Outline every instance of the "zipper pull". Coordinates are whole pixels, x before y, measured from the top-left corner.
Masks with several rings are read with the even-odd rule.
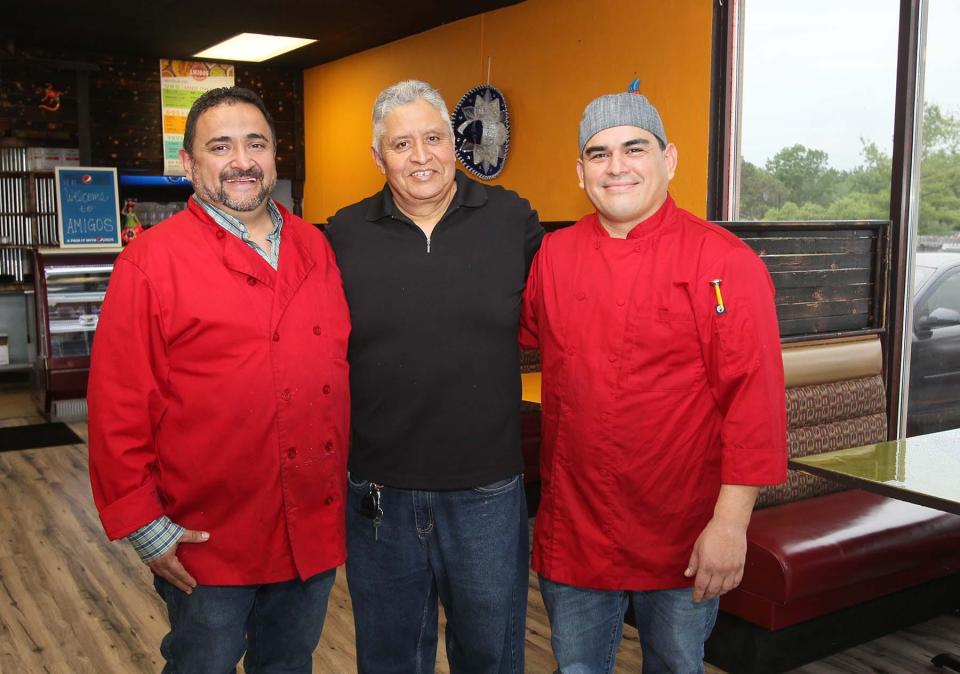
[[[431,239],[429,236],[425,238],[427,243],[426,252],[429,254],[431,251]]]

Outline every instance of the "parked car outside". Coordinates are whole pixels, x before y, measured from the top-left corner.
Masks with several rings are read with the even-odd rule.
[[[919,252],[916,256],[912,339],[906,433],[911,436],[960,427],[960,252]]]

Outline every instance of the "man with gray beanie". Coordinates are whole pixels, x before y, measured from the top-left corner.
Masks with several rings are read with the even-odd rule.
[[[714,624],[720,595],[740,583],[746,548],[745,532],[760,485],[782,482],[786,474],[784,385],[772,284],[762,261],[734,235],[679,208],[667,192],[679,160],[676,147],[669,143],[659,113],[643,95],[627,93],[599,97],[586,107],[580,125],[577,170],[581,186],[596,209],[573,226],[547,235],[531,269],[522,309],[521,345],[541,350],[543,424],[541,458],[542,500],[536,521],[533,560],[551,623],[553,648],[561,673],[613,672],[627,601],[632,598],[642,647],[644,672],[703,672],[703,644]]]

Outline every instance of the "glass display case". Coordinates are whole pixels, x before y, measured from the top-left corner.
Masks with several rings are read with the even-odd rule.
[[[42,411],[52,419],[81,418],[86,415],[86,382],[89,369],[91,348],[107,286],[119,249],[100,250],[40,250],[36,252],[36,280],[38,355],[36,363],[36,397]]]

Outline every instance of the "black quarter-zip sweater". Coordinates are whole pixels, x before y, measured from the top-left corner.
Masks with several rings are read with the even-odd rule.
[[[544,234],[535,211],[514,192],[476,182],[457,171],[455,197],[429,238],[396,207],[387,184],[380,193],[343,209],[331,218],[326,231],[341,269],[352,322],[349,350],[353,436],[348,467],[354,477],[398,488],[429,489],[463,489],[490,483],[522,472],[519,419],[521,393],[517,336],[521,298],[530,264]]]

